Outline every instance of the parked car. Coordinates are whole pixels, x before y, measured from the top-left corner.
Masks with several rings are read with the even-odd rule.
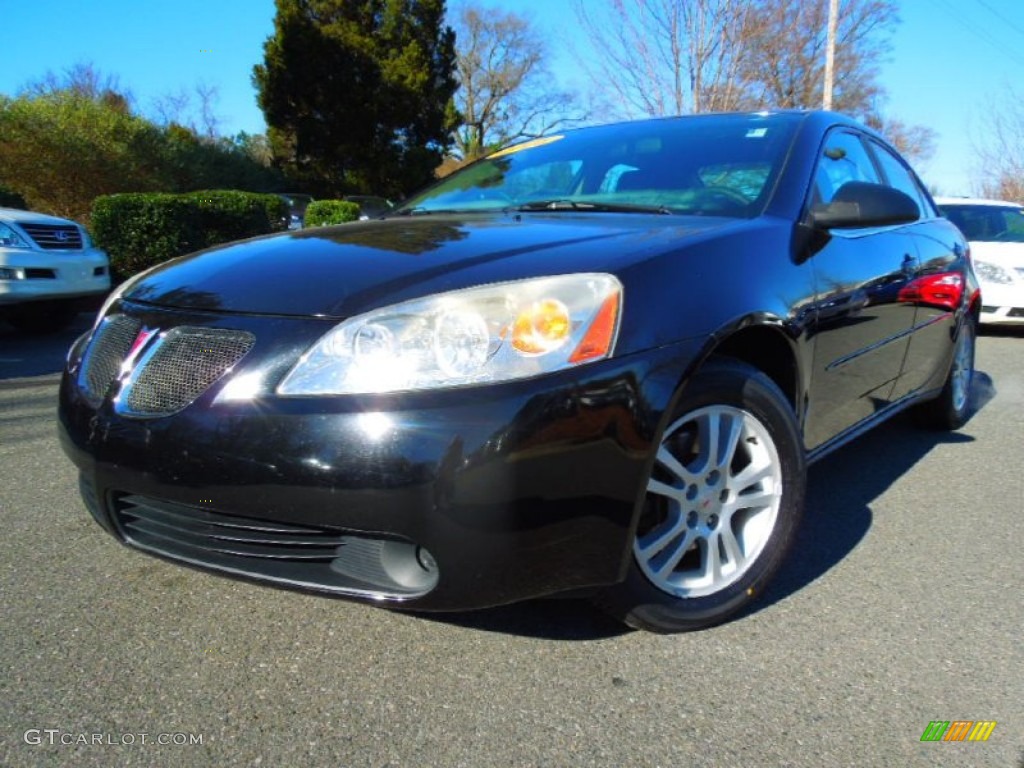
[[[283,199],[288,206],[288,212],[287,229],[293,231],[303,228],[306,209],[313,198],[311,195],[300,193],[277,193],[279,197]]]
[[[1005,201],[963,198],[941,198],[936,201],[943,215],[956,224],[970,243],[973,265],[981,286],[983,299],[979,319],[982,324],[1024,324],[1024,208],[1021,204]]]
[[[53,331],[66,327],[78,312],[90,309],[95,310],[110,289],[109,261],[105,252],[94,246],[84,228],[72,221],[36,212],[0,207],[0,316],[21,330],[41,332]]]
[[[537,139],[493,154],[425,189],[386,218],[251,240],[174,260],[131,279],[111,296],[92,330],[73,345],[61,386],[59,419],[64,449],[79,468],[83,500],[101,527],[132,547],[196,567],[395,608],[460,611],[559,593],[584,594],[631,626],[662,632],[698,629],[730,618],[763,593],[792,541],[804,506],[806,466],[896,413],[912,407],[931,426],[956,429],[968,418],[979,294],[962,234],[938,212],[912,170],[878,134],[833,112],[698,115],[595,127]]]
[[[360,208],[359,220],[365,220],[373,218],[378,218],[392,212],[395,206],[392,202],[383,197],[370,195],[350,195],[343,198],[346,201],[356,203]]]

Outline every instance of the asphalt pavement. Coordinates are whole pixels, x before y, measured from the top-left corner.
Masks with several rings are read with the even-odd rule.
[[[0,326],[0,701],[0,766],[315,766],[358,767],[623,766],[1024,766],[1024,451],[1024,333],[986,334],[979,339],[974,417],[958,434],[922,432],[902,417],[820,462],[811,469],[808,514],[790,561],[755,611],[723,627],[667,638],[623,629],[580,600],[539,601],[489,611],[443,616],[408,615],[240,582],[174,565],[124,548],[93,524],[77,496],[76,475],[54,436],[57,377],[66,347],[89,323],[83,315],[77,328],[56,337],[28,338]],[[996,721],[988,742],[921,742],[923,731],[934,721]]]

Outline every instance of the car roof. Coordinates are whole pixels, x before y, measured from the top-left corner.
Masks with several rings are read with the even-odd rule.
[[[18,209],[0,207],[0,220],[7,221],[12,221],[17,223],[24,222],[35,222],[47,224],[76,224],[71,220],[37,212]]]
[[[1009,201],[979,198],[957,197],[935,197],[935,203],[941,206],[954,206],[958,205],[971,206],[987,206],[1006,207],[1020,209],[1022,204]]]

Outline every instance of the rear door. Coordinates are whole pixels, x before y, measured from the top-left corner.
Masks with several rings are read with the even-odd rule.
[[[966,248],[961,235],[953,225],[940,217],[914,174],[894,152],[876,141],[869,139],[869,146],[878,162],[887,183],[916,199],[922,211],[921,219],[907,229],[914,237],[918,263],[911,282],[902,295],[903,301],[915,307],[913,325],[903,370],[891,396],[896,400],[922,389],[942,386],[953,354],[953,328],[956,308],[960,305],[965,268]]]

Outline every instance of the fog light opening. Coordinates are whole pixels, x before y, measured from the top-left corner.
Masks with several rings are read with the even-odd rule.
[[[416,547],[416,558],[418,563],[423,570],[429,572],[436,572],[438,568],[436,561],[429,551],[422,547]]]
[[[438,579],[438,566],[432,555],[425,549],[412,543],[396,541],[385,541],[380,550],[380,565],[389,578],[406,589],[426,591],[434,586]]]

